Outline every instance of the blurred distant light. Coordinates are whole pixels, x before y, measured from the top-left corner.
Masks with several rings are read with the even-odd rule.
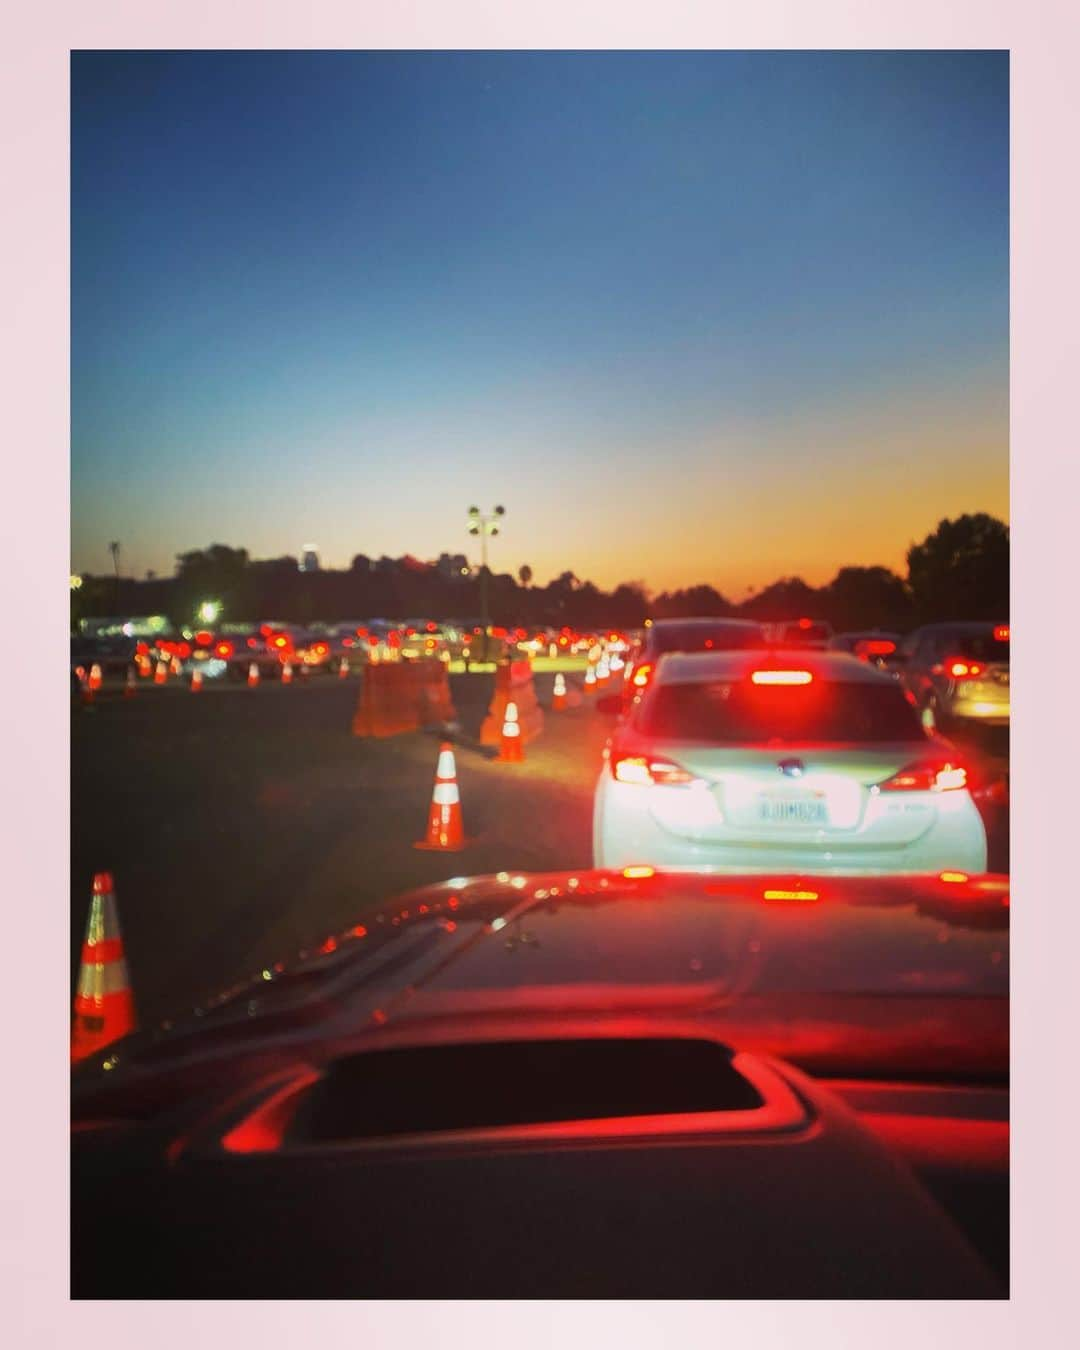
[[[198,606],[197,616],[200,621],[207,624],[213,624],[219,616],[222,607],[220,602],[215,600],[206,600]]]
[[[77,574],[70,574],[69,578],[70,590],[76,590],[81,588],[83,584],[83,578]]]

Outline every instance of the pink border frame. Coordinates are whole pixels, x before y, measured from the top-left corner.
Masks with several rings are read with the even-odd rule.
[[[1080,498],[1075,419],[1078,192],[1074,170],[1078,103],[1075,8],[1066,0],[878,0],[817,0],[703,6],[688,0],[650,7],[632,0],[523,0],[508,6],[482,0],[299,4],[276,0],[147,5],[139,0],[58,1],[22,10],[9,31],[0,131],[8,167],[4,265],[8,502],[1,598],[9,634],[45,633],[52,665],[33,681],[4,661],[4,838],[16,846],[6,914],[16,929],[4,977],[8,993],[3,1278],[8,1342],[19,1347],[248,1345],[362,1341],[368,1346],[650,1346],[738,1338],[746,1345],[856,1347],[1059,1344],[1066,1340],[1075,1258],[1075,1102],[1070,1033],[1077,1025],[1078,904],[1063,847],[1076,828],[1067,791],[1069,721],[1061,716],[1077,666],[1077,621],[1068,602],[1074,505]],[[68,109],[69,48],[336,48],[998,48],[1012,52],[1012,496],[1018,716],[1014,736],[1014,983],[1013,1288],[1011,1302],[982,1305],[823,1303],[537,1303],[292,1304],[72,1305],[67,1298],[67,736],[61,651],[66,635],[62,574],[67,539]]]

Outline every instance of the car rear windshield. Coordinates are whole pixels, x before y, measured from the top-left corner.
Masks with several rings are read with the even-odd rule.
[[[951,654],[986,663],[1009,663],[1010,640],[995,638],[992,630],[984,632],[962,634],[946,639]]]
[[[805,686],[762,686],[743,680],[661,684],[639,710],[637,725],[646,734],[663,739],[693,740],[711,744],[754,744],[764,742],[883,742],[921,739],[923,734],[917,715],[897,685],[875,683],[816,680]]]
[[[781,642],[788,644],[795,643],[820,642],[827,641],[831,636],[831,630],[827,625],[821,624],[802,625],[798,624],[788,624],[781,631]]]
[[[653,654],[657,655],[668,652],[694,652],[708,650],[744,650],[766,646],[766,635],[764,629],[756,625],[746,627],[728,624],[718,624],[714,627],[707,625],[691,625],[653,629],[648,645]]]

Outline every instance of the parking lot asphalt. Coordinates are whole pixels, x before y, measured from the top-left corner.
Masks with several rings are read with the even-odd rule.
[[[402,892],[458,875],[590,867],[592,791],[612,722],[588,702],[559,714],[549,711],[552,674],[537,674],[536,683],[546,725],[520,765],[498,763],[476,739],[494,687],[487,673],[450,677],[460,728],[453,737],[467,846],[457,853],[424,852],[412,847],[425,833],[440,736],[422,731],[380,740],[356,738],[349,730],[361,682],[317,676],[292,685],[209,687],[195,696],[183,685],[140,689],[133,699],[107,690],[90,706],[72,705],[71,978],[74,986],[94,872],[112,871],[128,961],[141,1022],[147,1026],[198,1004],[219,990],[371,916]],[[1008,808],[990,814],[992,869],[1008,868]],[[1007,764],[1007,736],[983,734],[968,748],[997,765]]]

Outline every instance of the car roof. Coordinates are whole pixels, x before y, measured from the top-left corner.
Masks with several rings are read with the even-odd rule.
[[[1007,621],[999,620],[966,620],[964,621],[952,621],[938,622],[921,626],[913,633],[938,633],[943,632],[970,633],[994,630],[999,627],[1008,627]]]
[[[656,620],[650,626],[651,630],[699,626],[740,628],[745,629],[759,629],[763,627],[762,623],[756,620],[722,616],[718,617],[699,616],[684,618],[672,618]]]
[[[882,684],[895,688],[896,684],[891,676],[845,652],[807,650],[801,649],[787,653],[771,648],[716,652],[666,654],[657,668],[656,684],[697,683],[720,679],[738,680],[747,678],[755,670],[761,668],[807,670],[817,679],[827,682]]]

